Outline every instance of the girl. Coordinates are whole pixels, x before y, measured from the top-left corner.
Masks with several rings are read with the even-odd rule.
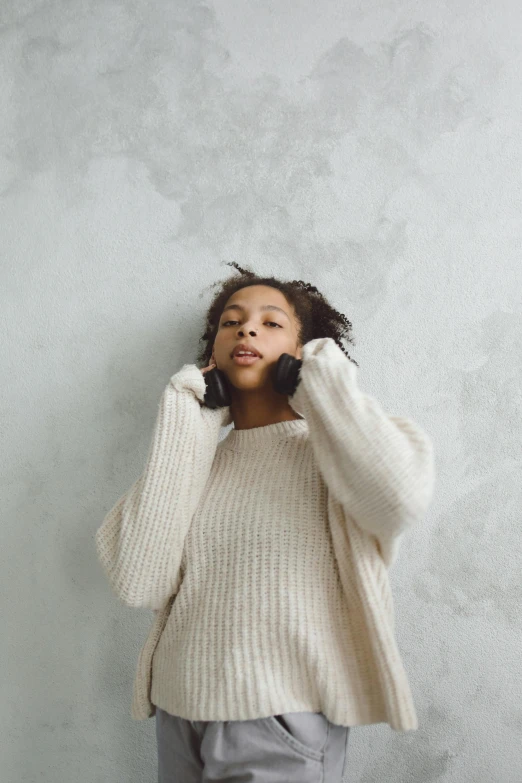
[[[388,574],[404,532],[423,518],[431,501],[435,477],[432,441],[412,419],[387,415],[376,400],[358,389],[356,363],[343,349],[340,338],[352,343],[350,322],[329,305],[313,285],[259,276],[231,262],[241,274],[226,281],[209,308],[200,367],[186,364],[171,378],[163,394],[144,472],[106,517],[96,535],[97,551],[114,591],[127,606],[153,608],[156,618],[138,660],[131,715],[138,720],[156,715],[159,783],[193,783],[205,781],[268,783],[341,783],[350,726],[385,722],[399,732],[419,727],[410,689],[395,638],[394,609]],[[288,394],[282,394],[275,375],[284,353],[299,371]],[[210,373],[220,371],[228,404],[212,402]],[[235,425],[220,442],[221,426]],[[244,350],[253,354],[250,358],[236,356]]]

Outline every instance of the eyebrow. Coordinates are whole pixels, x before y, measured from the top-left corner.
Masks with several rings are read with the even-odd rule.
[[[271,311],[278,311],[285,315],[290,322],[290,318],[286,312],[281,308],[277,306],[269,305],[264,305],[259,308],[263,311],[273,310]],[[246,310],[242,305],[238,304],[231,304],[223,309],[223,314],[228,310],[234,309],[242,311]]]

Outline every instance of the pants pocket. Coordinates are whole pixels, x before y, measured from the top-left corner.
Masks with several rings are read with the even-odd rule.
[[[277,732],[293,749],[299,750],[308,757],[317,759],[323,756],[329,733],[330,723],[324,714],[320,713],[300,712],[293,712],[273,716],[269,718]]]

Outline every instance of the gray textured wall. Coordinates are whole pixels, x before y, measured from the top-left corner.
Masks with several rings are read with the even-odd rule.
[[[516,0],[317,2],[213,0],[209,3],[3,0],[0,7],[0,132],[2,372],[2,628],[1,773],[3,783],[152,782],[156,768],[154,721],[135,722],[128,716],[137,655],[151,623],[151,613],[124,608],[111,594],[96,560],[93,536],[104,515],[142,470],[161,393],[171,374],[195,356],[210,284],[230,271],[221,260],[245,261],[260,272],[309,280],[354,323],[360,384],[392,413],[414,416],[434,437],[438,472],[436,493],[429,516],[405,542],[392,574],[398,638],[419,714],[420,730],[399,735],[383,724],[352,730],[345,780],[389,783],[520,783],[522,717],[520,556],[521,552],[521,249],[522,93],[520,88],[522,9]]]

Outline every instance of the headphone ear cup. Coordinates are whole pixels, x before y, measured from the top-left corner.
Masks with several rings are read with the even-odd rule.
[[[209,408],[214,409],[231,405],[231,398],[228,380],[224,372],[216,367],[204,374],[206,386],[206,391],[204,397],[204,404]]]
[[[280,355],[275,367],[273,378],[273,386],[276,392],[289,396],[294,394],[299,382],[299,373],[303,361],[287,353],[284,353]]]

